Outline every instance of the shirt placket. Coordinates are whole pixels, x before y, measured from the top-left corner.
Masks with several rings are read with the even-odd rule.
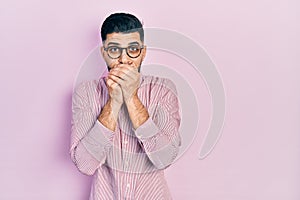
[[[121,148],[122,154],[123,172],[123,178],[122,182],[124,194],[124,199],[132,199],[132,191],[131,178],[128,174],[129,168],[129,159],[126,153],[126,152],[128,148],[128,136],[121,130],[122,137],[121,142],[122,140],[122,150]]]
[[[126,115],[125,109],[123,106],[125,105],[122,105],[119,115],[119,119],[118,124],[119,122],[120,139],[119,137],[120,142],[122,169],[122,177],[121,179],[122,183],[121,185],[123,194],[120,196],[123,196],[122,199],[133,199],[132,196],[132,191],[133,187],[131,183],[131,179],[127,172],[129,171],[129,159],[126,153],[127,149],[128,151],[129,139],[128,141],[129,138],[127,134],[126,135],[126,130],[122,130],[124,127],[125,126],[121,123],[126,123],[122,120],[127,120],[125,119]]]

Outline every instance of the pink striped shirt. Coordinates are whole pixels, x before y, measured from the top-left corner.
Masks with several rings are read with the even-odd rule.
[[[180,123],[179,107],[175,85],[168,79],[141,75],[140,84],[137,95],[147,110],[150,116],[148,120],[135,130],[130,120],[126,106],[123,104],[120,111],[116,129],[115,131],[111,131],[101,124],[97,119],[102,109],[106,103],[109,97],[107,88],[103,76],[98,80],[89,81],[81,83],[75,90],[73,94],[72,105],[72,127],[70,152],[72,160],[80,171],[87,175],[93,175],[93,182],[90,195],[90,200],[134,199],[153,200],[159,200],[172,199],[165,179],[163,170],[171,164],[177,156],[179,148],[181,144],[181,139],[178,131]]]

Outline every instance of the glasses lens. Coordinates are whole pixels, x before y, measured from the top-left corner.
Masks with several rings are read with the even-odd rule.
[[[107,51],[109,56],[112,58],[116,58],[120,57],[121,53],[122,50],[118,47],[110,46],[112,47],[108,47]]]
[[[114,59],[119,58],[121,56],[123,49],[126,49],[127,55],[132,58],[136,58],[140,55],[141,51],[141,47],[137,45],[133,45],[126,48],[123,48],[115,46],[111,46],[107,48],[107,50],[109,57],[113,58]]]
[[[136,46],[130,46],[127,48],[127,52],[128,54],[131,58],[135,58],[139,56],[140,54],[141,48],[139,46],[135,45]]]

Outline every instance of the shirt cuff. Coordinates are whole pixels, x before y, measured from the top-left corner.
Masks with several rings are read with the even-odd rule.
[[[146,121],[135,130],[134,130],[136,137],[142,140],[145,139],[149,138],[155,135],[160,131],[156,124],[153,121],[151,117],[149,117]]]
[[[97,120],[96,121],[94,125],[89,132],[82,140],[82,144],[91,155],[99,161],[103,163],[104,162],[105,152],[109,150],[111,147],[113,143],[114,132],[113,132],[104,126]]]

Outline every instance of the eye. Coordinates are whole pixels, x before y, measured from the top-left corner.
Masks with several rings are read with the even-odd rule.
[[[112,46],[108,48],[108,51],[112,53],[116,53],[120,51],[119,47],[116,47]]]
[[[139,49],[139,46],[129,46],[128,49],[130,52],[134,52],[139,51],[140,47]]]

